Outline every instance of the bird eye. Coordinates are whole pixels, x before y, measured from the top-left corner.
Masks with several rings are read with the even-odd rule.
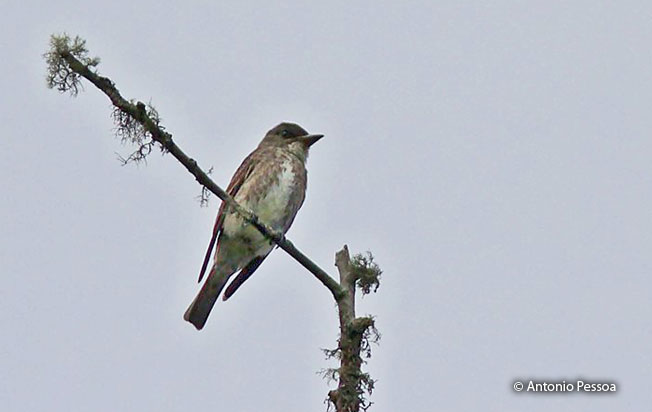
[[[285,129],[281,131],[281,136],[284,137],[288,137],[290,134],[288,130],[286,129]]]

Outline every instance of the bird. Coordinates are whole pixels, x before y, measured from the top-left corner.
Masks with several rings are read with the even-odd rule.
[[[285,234],[292,224],[298,211],[304,202],[307,185],[307,171],[305,167],[310,147],[322,138],[323,134],[310,134],[298,124],[283,122],[269,130],[255,150],[248,155],[237,169],[226,190],[237,203],[253,212],[261,222],[274,230]],[[212,252],[215,247],[212,265],[204,284],[184,314],[184,319],[200,330],[204,327],[209,315],[219,296],[231,277],[239,271],[224,293],[223,300],[229,299],[235,292],[258,268],[275,246],[255,228],[223,202],[218,212],[212,235],[199,276],[200,283],[209,264]]]

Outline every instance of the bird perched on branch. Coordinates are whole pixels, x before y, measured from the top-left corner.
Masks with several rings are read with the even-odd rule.
[[[242,163],[235,173],[226,191],[241,205],[254,213],[260,221],[275,230],[284,233],[289,229],[305,198],[307,179],[306,162],[310,146],[324,136],[320,134],[311,134],[295,123],[281,123],[268,132],[258,146]],[[218,297],[232,275],[240,272],[224,291],[223,300],[228,299],[254,272],[272,250],[274,244],[257,230],[223,202],[219,210],[209,246],[199,276],[200,283],[207,268],[214,246],[215,251],[212,265],[205,283],[183,316],[198,329],[202,329]]]

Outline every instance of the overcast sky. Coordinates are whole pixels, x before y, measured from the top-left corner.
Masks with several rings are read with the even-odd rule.
[[[652,277],[652,3],[644,1],[340,2],[288,2],[44,1],[0,0],[1,97],[0,102],[0,255],[2,278],[0,293],[0,409],[8,411],[322,411],[329,386],[316,372],[337,365],[319,350],[336,346],[337,314],[329,292],[286,253],[277,249],[229,303],[219,302],[201,333],[181,318],[199,288],[196,281],[219,202],[202,209],[195,199],[201,188],[171,156],[151,155],[147,166],[120,166],[115,155],[131,152],[114,138],[108,99],[89,84],[76,100],[46,88],[44,54],[50,34],[64,31],[85,38],[92,55],[101,56],[100,73],[112,78],[125,97],[152,102],[180,146],[225,187],[239,164],[270,128],[282,121],[295,121],[311,132],[327,135],[311,151],[307,199],[287,237],[334,276],[334,253],[347,243],[353,252],[371,250],[384,271],[380,292],[359,301],[358,314],[374,314],[383,338],[366,368],[378,381],[371,411],[641,411],[652,405]],[[618,383],[618,393],[608,395],[517,393],[511,388],[516,379],[576,382],[577,378]]]

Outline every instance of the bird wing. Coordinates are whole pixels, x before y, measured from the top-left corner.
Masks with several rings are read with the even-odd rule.
[[[257,162],[253,161],[255,151],[245,158],[245,159],[236,171],[229,184],[226,191],[230,196],[235,197],[242,184],[253,171]],[[217,242],[217,247],[219,250],[219,237],[223,224],[225,216],[226,202],[223,201],[218,212],[211,239],[201,268],[198,281],[201,282],[206,270],[211,257],[212,251]]]
[[[228,286],[224,293],[223,298],[224,301],[231,297],[235,292],[256,270],[268,255],[268,254],[262,256],[258,256],[249,262],[239,273],[235,278]]]

